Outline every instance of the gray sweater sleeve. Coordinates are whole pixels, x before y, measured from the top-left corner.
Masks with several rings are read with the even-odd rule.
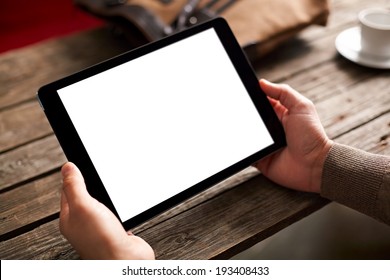
[[[322,178],[321,191],[321,196],[342,204],[390,225],[390,157],[368,153],[351,147],[339,144],[334,144],[329,152],[325,161]]]

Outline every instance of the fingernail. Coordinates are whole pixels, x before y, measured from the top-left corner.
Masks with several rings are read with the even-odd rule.
[[[64,164],[61,170],[61,173],[63,177],[67,177],[72,171],[74,167],[72,163],[68,162],[69,163]]]
[[[266,79],[262,79],[263,82],[269,85],[273,84],[272,83]]]

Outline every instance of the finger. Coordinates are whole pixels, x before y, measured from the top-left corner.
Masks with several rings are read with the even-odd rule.
[[[269,164],[271,160],[271,158],[270,157],[266,157],[256,162],[253,166],[259,170],[264,176],[267,174],[267,168],[265,167],[269,166]]]
[[[275,84],[263,79],[260,80],[260,85],[263,90],[267,96],[277,100],[284,106],[289,110],[293,110],[298,107],[300,111],[302,109],[300,105],[310,103],[310,101],[305,97],[290,87],[286,85]]]
[[[67,199],[65,194],[63,190],[61,192],[61,199],[60,208],[60,212],[65,214],[66,213],[69,211],[69,207]]]
[[[63,190],[61,192],[61,201],[60,216],[59,225],[60,231],[63,235],[66,231],[69,218],[69,206],[67,201],[66,196]]]
[[[269,97],[268,98],[280,122],[281,121],[282,123],[283,116],[287,110],[280,102],[276,100]]]
[[[77,167],[72,163],[68,162],[62,167],[61,171],[63,178],[63,192],[65,196],[65,200],[71,208],[72,204],[80,200],[80,199],[84,199],[89,196],[86,187],[83,177],[81,173]]]

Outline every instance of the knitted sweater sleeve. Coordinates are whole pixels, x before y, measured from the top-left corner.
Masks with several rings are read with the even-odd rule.
[[[331,147],[324,164],[321,188],[321,196],[342,204],[390,225],[390,157],[368,153],[354,148],[336,143]]]

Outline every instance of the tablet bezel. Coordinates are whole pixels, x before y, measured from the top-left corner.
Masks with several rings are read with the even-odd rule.
[[[163,39],[133,50],[51,83],[42,87],[38,91],[37,97],[62,148],[68,160],[76,164],[79,168],[84,177],[89,193],[98,200],[107,206],[120,220],[117,212],[70,118],[58,94],[57,90],[147,54],[208,29],[213,28],[218,36],[241,80],[271,136],[274,142],[273,144],[232,165],[187,189],[130,219],[122,222],[123,226],[127,230],[161,213],[238,172],[265,156],[286,145],[284,131],[270,103],[260,87],[255,73],[225,20],[221,18],[217,18]]]

